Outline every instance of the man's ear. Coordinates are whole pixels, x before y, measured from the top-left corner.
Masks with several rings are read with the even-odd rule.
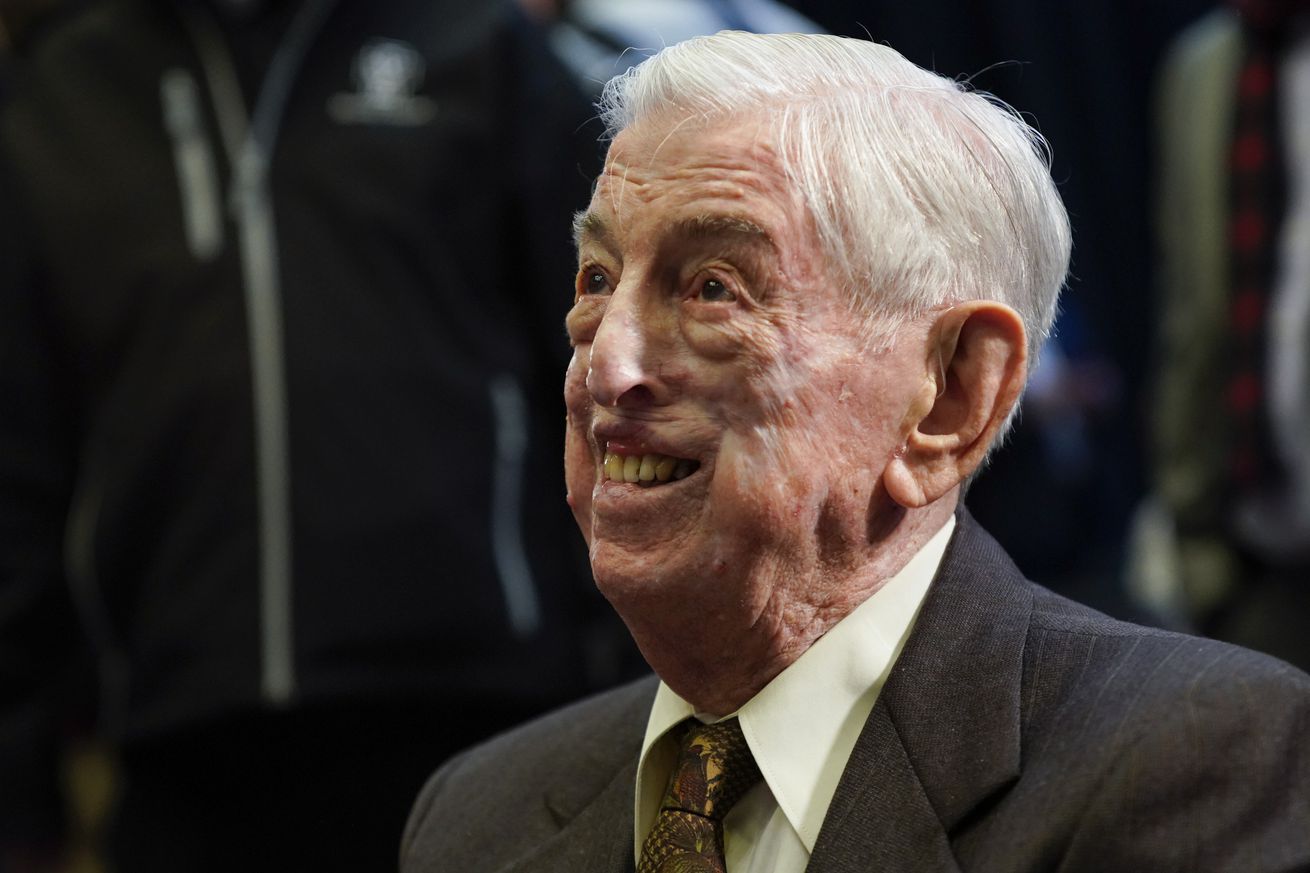
[[[972,301],[954,306],[939,317],[930,334],[924,384],[907,411],[902,427],[905,442],[884,472],[884,485],[891,499],[908,509],[933,503],[963,481],[979,466],[1021,395],[1027,378],[1027,339],[1021,318],[1013,309],[995,301]]]

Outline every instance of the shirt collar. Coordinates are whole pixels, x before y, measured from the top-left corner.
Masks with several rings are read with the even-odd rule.
[[[909,633],[924,597],[939,566],[955,524],[954,515],[899,572],[828,632],[736,712],[747,741],[776,802],[810,853],[854,744]],[[659,742],[671,729],[695,713],[693,707],[661,682],[653,703],[643,743],[636,785],[635,844],[638,850],[654,822],[677,751],[672,742]]]

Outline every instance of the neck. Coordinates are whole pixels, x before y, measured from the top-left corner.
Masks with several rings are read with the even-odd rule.
[[[897,523],[860,555],[823,563],[802,574],[793,565],[756,567],[752,578],[739,589],[758,595],[758,605],[751,609],[709,610],[693,626],[678,619],[682,610],[647,609],[635,620],[624,617],[644,656],[663,681],[699,712],[722,716],[735,712],[809,649],[821,637],[899,573],[945,523],[955,509],[953,501],[940,501],[926,508],[902,513]],[[723,586],[723,579],[699,580],[683,589],[693,591]]]

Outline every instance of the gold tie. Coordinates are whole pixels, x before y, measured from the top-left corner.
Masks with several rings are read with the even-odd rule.
[[[731,808],[761,777],[737,720],[733,718],[713,725],[705,725],[693,719],[686,722],[678,761],[671,776],[654,826],[643,845],[636,873],[725,873],[722,820]]]

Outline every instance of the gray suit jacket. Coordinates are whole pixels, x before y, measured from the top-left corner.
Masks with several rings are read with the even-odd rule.
[[[1310,677],[1281,662],[1224,644],[1117,622],[1027,582],[992,538],[964,513],[910,638],[854,749],[817,841],[808,871],[1229,871],[1310,871]],[[633,869],[633,799],[636,764],[655,681],[651,678],[582,702],[466,752],[441,768],[424,789],[411,815],[401,850],[403,873],[446,871],[624,873]]]

